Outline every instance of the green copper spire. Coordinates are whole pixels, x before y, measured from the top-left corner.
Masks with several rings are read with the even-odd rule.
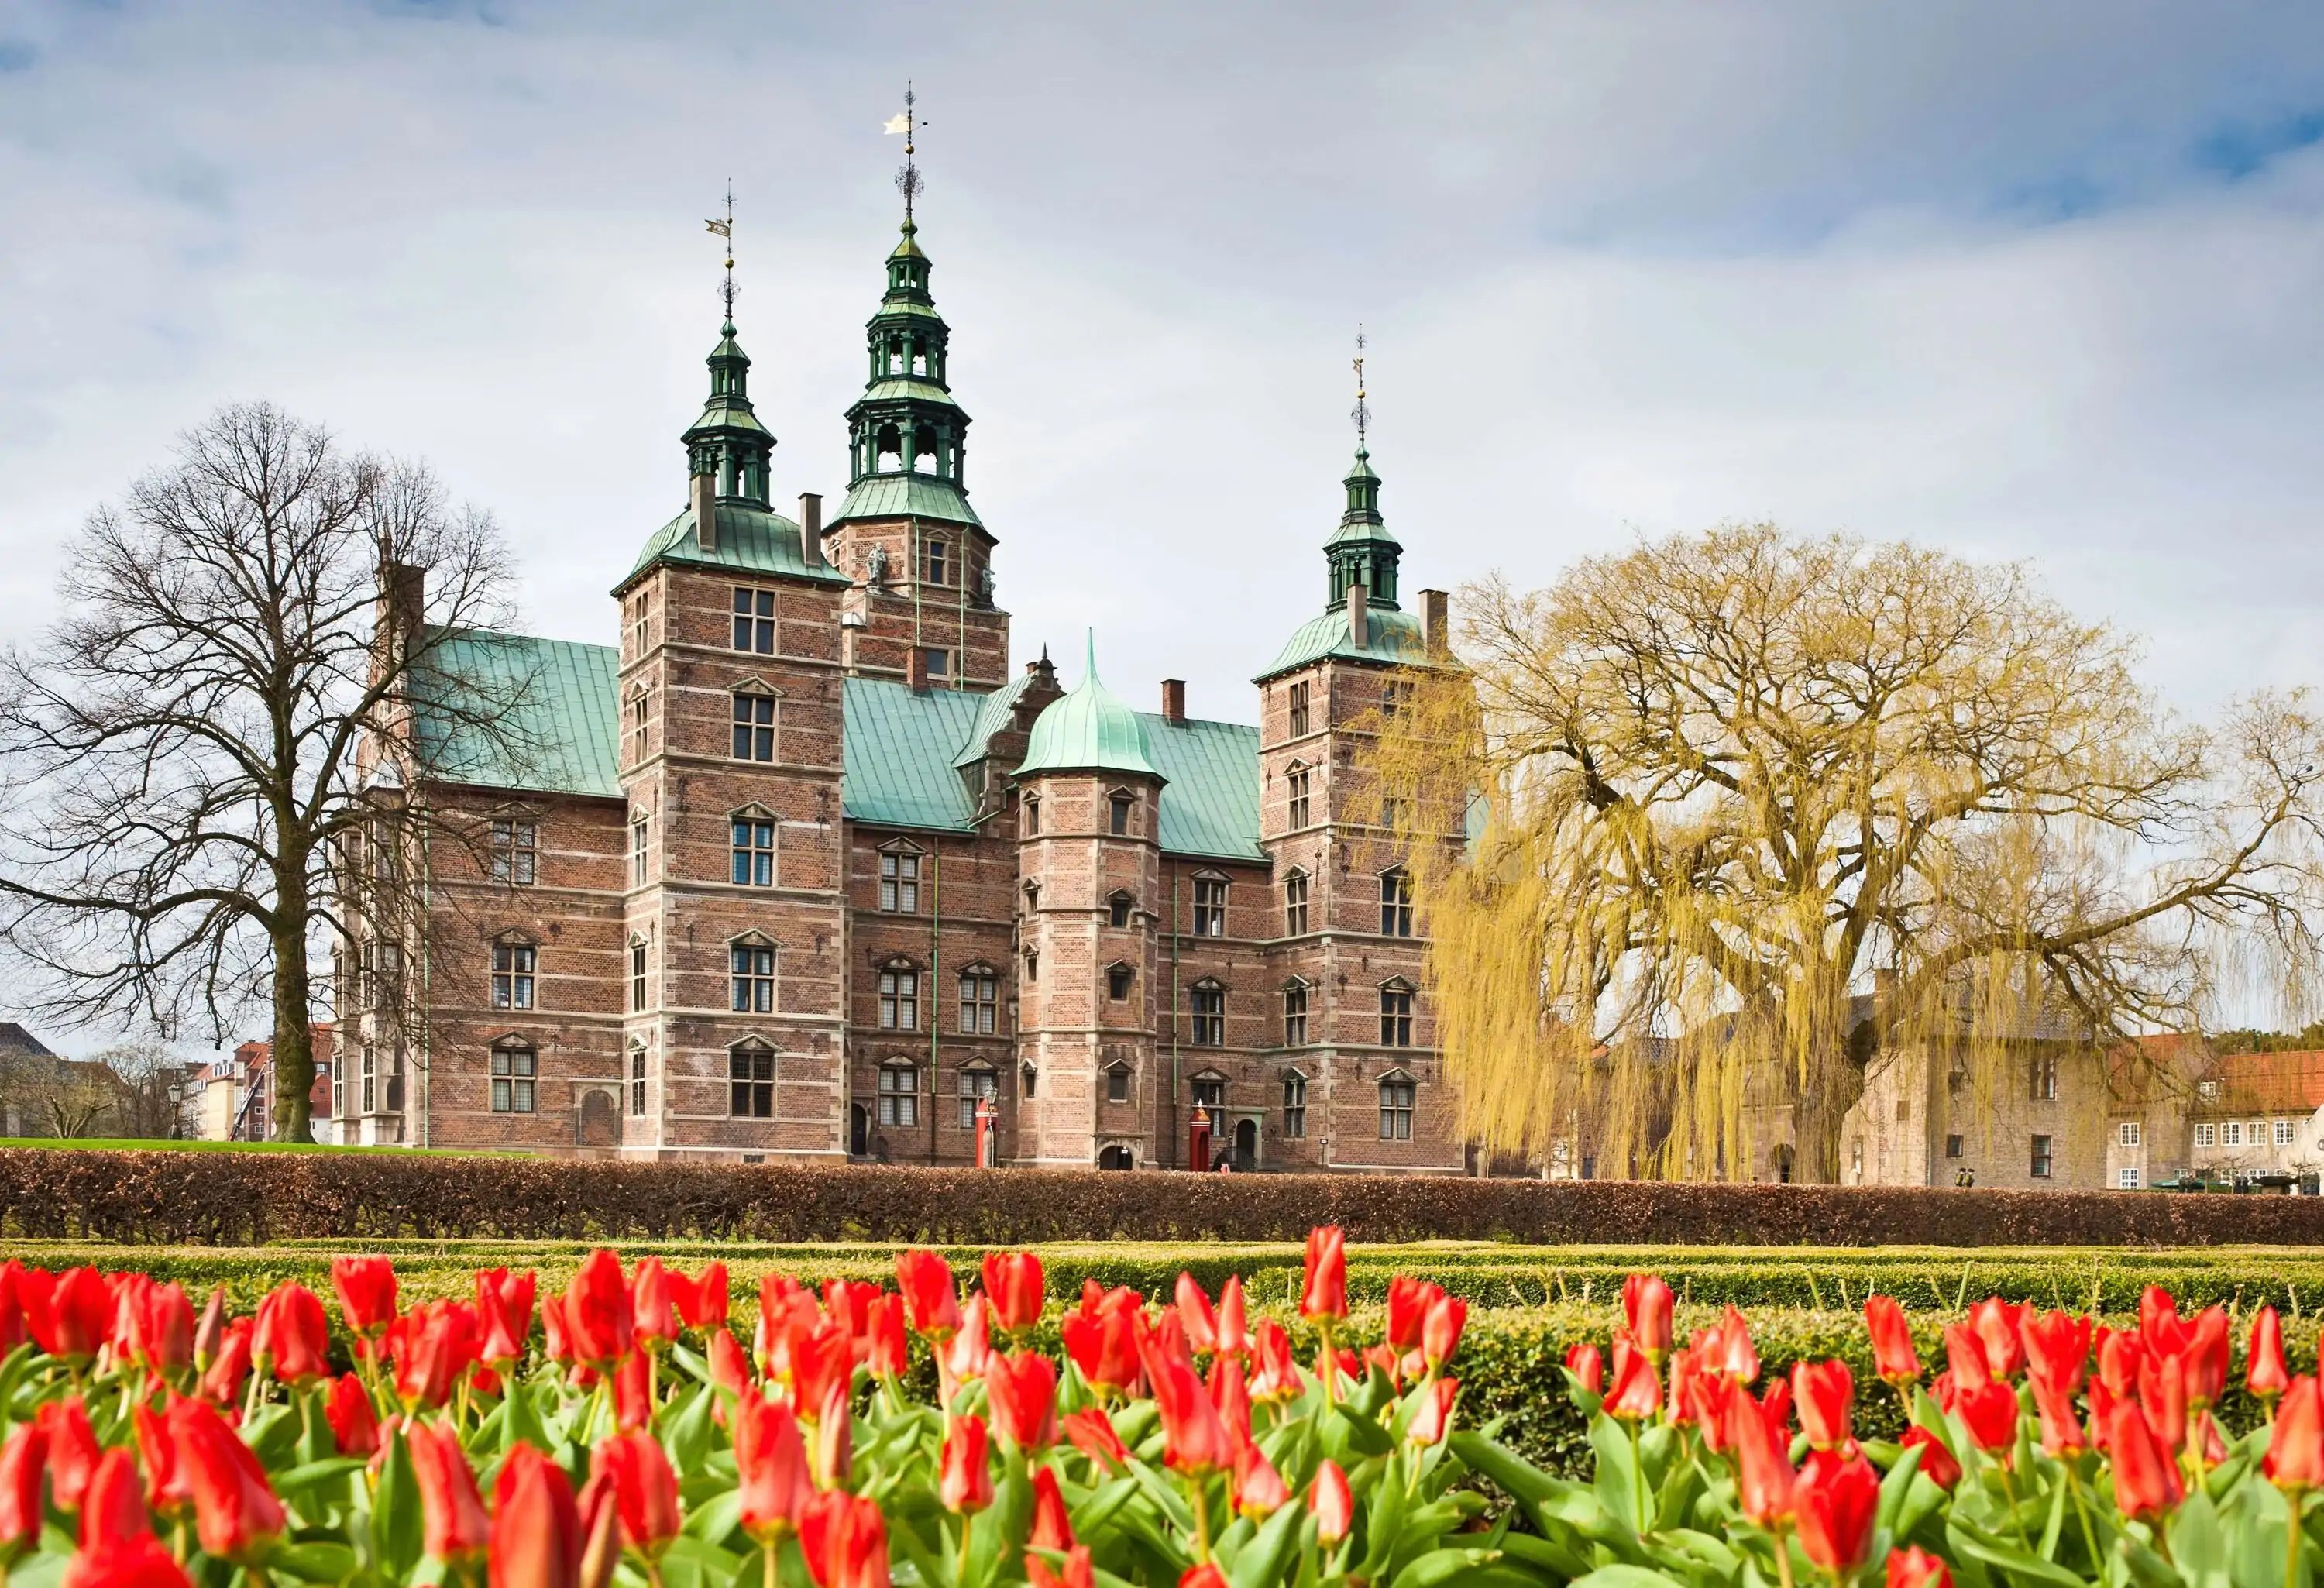
[[[1161,779],[1151,760],[1144,726],[1138,715],[1103,686],[1095,669],[1093,630],[1088,638],[1084,681],[1075,688],[1049,705],[1036,721],[1029,736],[1026,758],[1014,772],[1019,778],[1035,772],[1069,771],[1113,771]]]
[[[724,311],[720,340],[706,359],[711,379],[709,394],[701,415],[681,438],[688,448],[690,475],[715,476],[717,497],[765,506],[768,501],[770,457],[776,439],[755,415],[746,390],[751,361],[738,343],[732,312],[738,291],[733,278],[732,194],[729,190],[725,220],[709,222],[712,232],[726,239],[725,275],[720,291]]]
[[[1379,508],[1379,477],[1369,463],[1368,431],[1370,417],[1364,375],[1366,339],[1360,327],[1353,365],[1357,380],[1356,404],[1351,414],[1357,430],[1358,448],[1351,472],[1343,480],[1347,501],[1339,529],[1326,543],[1331,585],[1326,612],[1344,607],[1350,585],[1364,585],[1370,609],[1395,611],[1400,545],[1386,529]]]

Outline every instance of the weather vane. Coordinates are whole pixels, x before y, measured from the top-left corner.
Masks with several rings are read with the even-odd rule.
[[[725,242],[724,277],[719,291],[727,320],[731,326],[733,316],[733,305],[739,291],[733,276],[734,264],[733,237],[733,200],[730,179],[725,196],[725,212],[724,219],[709,219],[706,224],[709,232],[721,237]]]
[[[888,134],[902,134],[905,137],[905,162],[896,175],[896,185],[904,197],[907,225],[912,222],[915,198],[924,189],[915,161],[917,128],[921,125],[916,115],[916,97],[908,79],[904,111],[885,122],[883,131]]]
[[[1365,350],[1368,345],[1360,322],[1355,342],[1356,354],[1352,363],[1357,385],[1356,402],[1351,415],[1358,432],[1360,454],[1366,452],[1368,447],[1367,433],[1370,414],[1366,399],[1365,371]]]

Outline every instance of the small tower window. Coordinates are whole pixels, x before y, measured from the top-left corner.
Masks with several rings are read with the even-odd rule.
[[[733,591],[733,650],[771,655],[775,650],[776,594],[770,591],[739,588]]]
[[[1286,1071],[1282,1077],[1283,1134],[1289,1139],[1304,1139],[1305,1135],[1305,1122],[1306,1080],[1298,1071]]]
[[[934,586],[943,586],[949,583],[949,549],[946,541],[933,539],[925,543],[926,582]]]
[[[1379,1082],[1379,1140],[1407,1140],[1411,1139],[1416,1090],[1415,1081],[1399,1074],[1393,1074]]]
[[[763,887],[774,884],[776,823],[769,819],[738,817],[732,822],[732,880],[733,884]]]
[[[1287,808],[1287,826],[1296,830],[1308,826],[1310,819],[1310,771],[1305,767],[1295,763],[1286,772]]]
[[[775,1007],[775,950],[770,945],[744,943],[730,946],[731,1004],[733,1012],[773,1013]]]
[[[1108,967],[1107,981],[1109,998],[1114,1001],[1123,1001],[1130,997],[1134,980],[1134,970],[1130,965],[1117,964]]]
[[[1285,933],[1287,937],[1304,936],[1308,930],[1309,878],[1303,871],[1295,871],[1286,877],[1284,884]]]
[[[1117,792],[1110,798],[1110,832],[1111,836],[1121,836],[1129,835],[1130,828],[1130,814],[1134,800],[1129,794]]]
[[[775,1054],[771,1048],[761,1042],[745,1042],[730,1050],[730,1114],[737,1118],[771,1118],[774,1092]]]
[[[1191,1016],[1192,1043],[1196,1046],[1219,1047],[1224,1044],[1226,989],[1215,980],[1206,979],[1195,983],[1189,991]]]
[[[776,700],[771,695],[739,692],[733,697],[733,758],[770,763],[776,760]]]
[[[1305,983],[1294,982],[1283,990],[1284,1024],[1284,1041],[1286,1046],[1303,1046],[1308,1041],[1308,987]]]
[[[1038,836],[1040,830],[1040,802],[1038,799],[1028,797],[1022,800],[1020,808],[1022,831],[1025,837]]]
[[[1380,932],[1386,936],[1407,937],[1412,935],[1413,920],[1410,882],[1406,872],[1398,867],[1380,875]]]
[[[1120,1103],[1130,1102],[1131,1073],[1128,1066],[1117,1065],[1108,1069],[1106,1078],[1106,1096],[1109,1103]]]
[[[1305,681],[1297,681],[1289,686],[1288,727],[1291,737],[1304,735],[1311,731],[1311,706],[1310,684]]]
[[[1108,900],[1109,925],[1114,928],[1125,928],[1130,927],[1134,900],[1130,893],[1124,891],[1113,893]]]
[[[1412,1046],[1413,989],[1401,980],[1390,982],[1380,988],[1380,1041],[1383,1046],[1402,1048]]]

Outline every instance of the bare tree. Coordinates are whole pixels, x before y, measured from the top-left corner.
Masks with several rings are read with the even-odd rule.
[[[309,1140],[318,944],[366,934],[346,902],[401,919],[410,908],[337,874],[349,853],[410,853],[431,833],[434,818],[396,788],[454,742],[521,764],[518,707],[531,684],[521,662],[476,666],[509,618],[507,558],[488,514],[453,510],[426,468],[347,453],[325,431],[263,403],[229,407],[182,438],[175,461],[136,482],[122,507],[98,509],[67,555],[60,621],[37,646],[0,656],[0,794],[12,816],[0,847],[0,934],[45,980],[40,1005],[65,1020],[120,1019],[137,1008],[167,1037],[198,1024],[218,1041],[242,1011],[270,1005],[276,1074],[275,1136]],[[456,679],[438,663],[456,647],[465,670]],[[441,835],[454,844],[474,840],[465,824]]]
[[[111,1133],[128,1139],[180,1140],[191,1134],[201,1066],[189,1064],[164,1045],[150,1039],[127,1043],[94,1055],[89,1062],[105,1067],[115,1080],[115,1123]]]
[[[2179,723],[2134,679],[2128,642],[2063,612],[2014,567],[1980,567],[1912,546],[1788,539],[1773,527],[1744,525],[1582,562],[1537,595],[1491,581],[1465,593],[1464,672],[1416,672],[1415,704],[1382,739],[1378,762],[1429,925],[1440,1036],[1476,1134],[1493,1146],[1539,1151],[1577,1105],[1600,1122],[1608,1153],[1646,1173],[1711,1175],[1755,1159],[1743,1122],[1763,1102],[1787,1112],[1803,1178],[1835,1181],[1843,1122],[1876,1053],[1902,1043],[1960,1054],[1986,1094],[2029,1036],[2116,1045],[2139,1032],[2195,1029],[2226,977],[2264,970],[2289,1008],[2302,1004],[2318,963],[2324,727],[2301,697],[2251,699],[2210,732]],[[1473,843],[1446,843],[1459,813],[1474,808]]]

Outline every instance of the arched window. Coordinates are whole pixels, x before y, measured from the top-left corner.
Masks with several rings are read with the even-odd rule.
[[[1286,937],[1304,936],[1308,931],[1309,877],[1304,870],[1295,869],[1284,879],[1284,928]]]
[[[772,1114],[776,1054],[771,1047],[761,1039],[749,1039],[729,1048],[730,1113],[734,1118],[770,1118]]]
[[[918,1102],[917,1066],[908,1062],[893,1061],[882,1066],[878,1075],[878,1121],[881,1126],[911,1127],[918,1123]]]
[[[1400,1070],[1391,1070],[1379,1081],[1379,1140],[1407,1140],[1411,1139],[1416,1091],[1416,1084],[1409,1075]]]
[[[777,697],[770,692],[740,688],[733,695],[733,758],[740,760],[771,763],[777,759]]]
[[[1411,984],[1397,977],[1383,984],[1379,990],[1380,1010],[1380,1041],[1383,1046],[1402,1048],[1412,1046],[1414,990]]]
[[[1192,1042],[1194,1046],[1217,1047],[1224,1044],[1226,988],[1213,977],[1195,982],[1189,990]]]
[[[731,1011],[770,1014],[776,1011],[776,946],[762,935],[753,933],[730,943]]]
[[[1412,935],[1413,919],[1411,886],[1408,875],[1400,866],[1383,872],[1379,877],[1380,931],[1385,936],[1407,937]]]
[[[977,963],[964,969],[959,977],[959,1030],[964,1034],[989,1035],[996,1032],[999,984],[999,975],[991,966]]]

